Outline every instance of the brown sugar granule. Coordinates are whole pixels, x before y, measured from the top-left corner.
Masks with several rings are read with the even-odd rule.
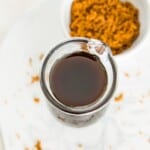
[[[78,144],[77,150],[83,150],[83,145],[82,144]]]
[[[79,146],[80,148],[84,146],[82,144],[78,144],[78,148]]]
[[[124,74],[128,79],[130,77],[129,73],[125,72]]]
[[[42,60],[44,56],[44,54],[42,52],[39,56],[39,60]]]
[[[35,150],[42,150],[41,142],[42,141],[38,140],[35,145],[34,148],[35,146]]]
[[[124,95],[122,94],[124,93],[120,93],[119,95],[115,97],[115,101],[117,102],[121,102],[119,101],[123,100]]]
[[[32,58],[30,56],[29,61],[29,65],[32,66]]]
[[[41,78],[37,75],[33,76],[32,75],[31,83],[34,83],[39,81],[40,79]]]
[[[71,8],[71,12],[70,31],[70,35],[74,37],[78,36],[79,37],[85,37],[97,39],[101,40],[110,46],[114,55],[118,54],[122,52],[126,49],[129,48],[136,39],[138,36],[140,31],[139,14],[138,9],[133,6],[130,2],[122,2],[119,0],[73,0],[73,2]]]
[[[35,103],[39,103],[40,101],[40,99],[36,97],[35,96],[34,101]]]
[[[138,135],[143,135],[144,134],[143,131],[140,130],[138,133],[140,134]]]

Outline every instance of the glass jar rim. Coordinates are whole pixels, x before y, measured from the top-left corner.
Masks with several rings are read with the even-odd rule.
[[[116,65],[111,55],[111,53],[108,53],[108,58],[110,62],[112,68],[113,78],[113,82],[110,89],[108,93],[104,99],[102,103],[101,103],[95,107],[91,109],[89,109],[88,110],[88,105],[84,106],[83,107],[87,107],[87,109],[82,110],[82,106],[81,109],[78,109],[74,108],[61,104],[55,100],[49,91],[47,86],[46,83],[45,74],[46,68],[48,64],[48,62],[50,58],[56,50],[57,50],[61,47],[67,44],[71,43],[82,42],[87,43],[92,40],[91,39],[85,38],[74,38],[64,41],[57,45],[49,51],[44,60],[42,65],[40,77],[40,82],[42,90],[44,94],[48,100],[52,105],[58,109],[59,109],[64,112],[71,114],[79,114],[79,115],[97,111],[97,110],[101,109],[107,105],[111,98],[116,88],[117,80],[117,72]]]

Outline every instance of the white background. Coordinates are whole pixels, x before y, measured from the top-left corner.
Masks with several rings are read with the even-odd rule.
[[[8,32],[13,26],[29,8],[34,7],[39,0],[0,0],[0,45],[5,36]]]

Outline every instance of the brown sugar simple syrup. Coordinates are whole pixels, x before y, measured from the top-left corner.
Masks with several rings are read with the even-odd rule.
[[[63,104],[71,107],[75,107],[88,105],[93,103],[99,99],[104,93],[106,89],[107,85],[107,74],[105,69],[103,65],[97,56],[89,54],[90,53],[84,52],[77,52],[72,54],[71,54],[64,57],[56,61],[56,62],[53,66],[50,72],[49,80],[51,91],[52,89],[53,94],[57,99],[57,100]]]

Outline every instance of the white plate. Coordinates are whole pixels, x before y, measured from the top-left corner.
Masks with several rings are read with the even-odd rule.
[[[17,23],[6,38],[0,51],[0,66],[1,70],[0,77],[0,115],[1,129],[3,134],[3,138],[6,150],[23,150],[27,148],[33,149],[36,142],[40,140],[42,144],[43,150],[112,150],[150,150],[150,101],[150,58],[150,47],[149,42],[150,34],[148,33],[142,50],[131,58],[121,61],[117,61],[119,77],[118,86],[115,96],[123,92],[124,96],[123,100],[119,102],[115,102],[113,98],[110,106],[105,116],[94,125],[84,128],[71,128],[59,122],[52,116],[47,107],[45,98],[41,91],[39,82],[37,83],[31,84],[31,76],[38,74],[40,71],[42,61],[38,60],[41,53],[47,53],[50,49],[53,46],[66,38],[63,33],[60,18],[61,2],[58,0],[48,0],[44,1],[29,12]],[[33,101],[34,97],[38,97],[40,100],[39,104]],[[32,67],[29,63],[30,58],[32,58]]]

